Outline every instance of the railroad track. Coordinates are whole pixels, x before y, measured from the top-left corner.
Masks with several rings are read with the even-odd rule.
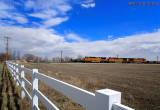
[[[11,75],[8,70],[5,64],[1,63],[0,64],[0,110],[20,110],[20,105],[18,104],[20,99],[20,95],[19,95],[16,87],[12,77],[11,76]]]

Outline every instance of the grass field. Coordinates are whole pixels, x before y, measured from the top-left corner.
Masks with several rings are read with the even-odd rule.
[[[20,110],[20,92],[19,94],[20,89],[19,88],[15,86],[15,82],[12,77],[5,65],[2,63],[0,63],[0,110]]]
[[[26,62],[25,67],[32,69],[35,68],[39,69],[39,72],[63,81],[74,85],[89,91],[94,92],[97,90],[101,89],[108,88],[122,92],[122,102],[123,104],[136,109],[137,110],[160,110],[160,65],[156,64],[98,64],[94,63],[94,64],[67,63],[61,64],[55,63],[51,64],[37,63],[38,64],[31,63],[27,63]],[[78,110],[85,109],[83,107],[59,93],[55,91],[46,85],[41,82],[39,84],[39,89],[54,103],[61,109],[68,110],[75,110],[80,109]],[[40,105],[41,109],[45,109],[43,105],[41,103]],[[32,77],[27,76],[28,80]],[[24,107],[27,108],[27,106]],[[30,104],[25,104],[28,105]]]

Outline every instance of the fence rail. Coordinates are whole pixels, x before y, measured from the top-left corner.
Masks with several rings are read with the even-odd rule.
[[[25,96],[26,95],[31,103],[32,105],[32,110],[40,110],[38,106],[38,99],[40,99],[44,105],[45,105],[48,110],[59,110],[49,99],[38,90],[38,80],[39,80],[66,96],[70,98],[84,107],[89,110],[135,110],[131,108],[121,104],[121,92],[116,91],[109,89],[96,90],[94,94],[90,92],[77,87],[61,81],[45,75],[38,72],[38,69],[31,69],[33,70],[24,67],[24,65],[18,66],[20,65],[10,62],[6,61],[7,66],[14,79],[16,82],[17,86],[21,86],[21,97],[24,98]],[[29,82],[25,77],[25,73],[26,73],[32,76],[32,82]],[[25,87],[25,83],[30,88],[32,92],[32,96],[31,97]],[[20,82],[19,77],[21,77],[21,81]]]

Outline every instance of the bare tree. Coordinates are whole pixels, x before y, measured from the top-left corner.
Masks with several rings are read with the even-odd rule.
[[[39,59],[37,55],[34,59],[34,62],[39,62]]]
[[[8,59],[13,60],[13,56],[11,48],[9,54],[10,58]]]
[[[47,55],[44,59],[45,62],[49,62]]]
[[[55,57],[51,59],[53,60],[51,61],[56,62],[61,62],[61,58],[59,57]]]
[[[13,60],[16,61],[17,60],[16,57],[16,50],[14,50],[12,54]]]
[[[20,51],[18,51],[17,54],[17,60],[21,60]]]
[[[41,62],[42,61],[42,57],[38,57],[38,61]]]
[[[23,60],[24,59],[28,62],[30,62],[34,60],[35,56],[31,54],[26,54],[23,56]]]
[[[34,62],[38,62],[42,61],[42,57],[35,56],[34,61]]]
[[[69,56],[65,56],[64,58],[64,62],[68,62],[72,60],[71,59]]]
[[[0,53],[0,62],[7,60],[6,59],[6,53]]]
[[[77,58],[78,61],[81,61],[85,58],[81,55],[78,55]]]

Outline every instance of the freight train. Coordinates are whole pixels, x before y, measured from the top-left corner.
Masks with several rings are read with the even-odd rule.
[[[106,57],[90,57],[86,56],[83,60],[83,62],[88,63],[105,63],[106,61]]]
[[[108,63],[123,62],[121,63],[143,63],[147,62],[147,60],[143,58],[119,58],[109,57],[107,60]]]
[[[93,62],[98,63],[145,63],[148,61],[146,59],[142,58],[123,58],[109,57],[108,59],[105,57],[90,57],[86,56],[83,60],[83,62],[88,63],[95,63]]]

